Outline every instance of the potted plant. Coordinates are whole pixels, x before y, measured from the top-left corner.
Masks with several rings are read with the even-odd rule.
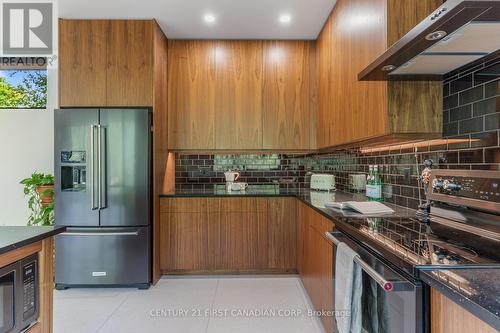
[[[54,224],[54,175],[39,173],[34,172],[29,178],[24,179],[20,182],[24,187],[24,193],[28,198],[28,206],[31,211],[31,214],[28,221],[28,225],[41,225],[46,226]]]

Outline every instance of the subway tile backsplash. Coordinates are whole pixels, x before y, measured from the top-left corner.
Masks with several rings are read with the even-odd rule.
[[[176,189],[198,189],[211,188],[215,185],[225,183],[224,170],[238,170],[241,174],[240,181],[256,184],[278,184],[282,187],[309,188],[310,173],[327,173],[336,175],[337,187],[341,190],[350,191],[349,182],[349,174],[358,173],[368,173],[368,165],[379,164],[385,186],[384,190],[385,200],[405,207],[416,208],[423,193],[418,182],[418,175],[423,168],[424,159],[432,159],[435,168],[500,171],[500,147],[499,143],[500,117],[500,58],[443,81],[443,139],[406,145],[367,149],[361,148],[335,151],[328,154],[218,154],[210,155],[176,154]]]

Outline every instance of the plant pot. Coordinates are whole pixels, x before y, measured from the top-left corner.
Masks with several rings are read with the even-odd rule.
[[[39,195],[41,199],[41,205],[43,206],[47,206],[52,203],[53,203],[54,199],[54,186],[53,184],[51,185],[41,185],[36,188],[36,190]],[[51,190],[51,192],[50,193],[45,195],[43,193],[47,190]]]

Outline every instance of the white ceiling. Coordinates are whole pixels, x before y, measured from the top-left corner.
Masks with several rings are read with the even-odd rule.
[[[160,24],[169,39],[316,39],[330,12],[337,0],[60,0],[58,4],[60,18],[103,18],[144,19],[155,18]],[[207,13],[213,14],[217,19],[215,24],[209,25],[204,22],[203,17]],[[279,22],[279,15],[290,14],[293,20],[285,26]]]

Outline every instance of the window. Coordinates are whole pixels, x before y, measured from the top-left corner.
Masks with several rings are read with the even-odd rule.
[[[8,69],[0,69],[0,109],[45,109],[47,105],[47,69],[27,69],[23,68],[15,69],[10,68]]]

